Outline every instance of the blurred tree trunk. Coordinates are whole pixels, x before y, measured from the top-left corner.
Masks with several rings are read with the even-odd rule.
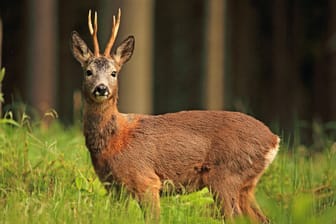
[[[28,59],[28,98],[33,107],[38,110],[39,115],[42,115],[55,106],[55,102],[57,79],[56,80],[57,68],[57,38],[57,1],[53,0],[46,1],[44,0],[30,0],[29,17],[29,31],[28,36],[29,40]]]
[[[271,106],[273,116],[278,120],[282,121],[281,116],[290,108],[289,97],[289,85],[287,85],[286,81],[289,74],[288,68],[288,64],[289,56],[287,53],[287,26],[286,1],[282,0],[274,0],[273,3],[272,13],[273,15],[273,38],[272,67],[273,65],[272,73],[274,78],[275,88],[273,98],[274,102]]]
[[[79,66],[71,56],[70,48],[69,46],[70,40],[71,26],[76,20],[80,21],[76,13],[70,13],[74,11],[77,4],[73,1],[69,1],[59,0],[59,24],[61,24],[59,27],[59,35],[60,39],[59,46],[59,60],[60,64],[59,69],[59,81],[58,90],[59,94],[58,101],[58,109],[59,115],[63,122],[68,125],[73,122],[73,107],[72,94],[74,90],[75,77],[81,75],[80,71]],[[77,65],[78,69],[75,69],[74,65]]]
[[[2,1],[1,4],[0,11],[3,21],[3,26],[5,33],[3,37],[2,54],[2,65],[6,70],[5,80],[3,80],[2,90],[5,98],[5,103],[3,107],[4,112],[10,109],[15,112],[15,115],[20,115],[23,106],[16,103],[20,100],[27,100],[29,86],[27,84],[29,72],[28,73],[29,67],[27,63],[28,59],[28,53],[29,39],[27,34],[29,33],[28,24],[30,11],[27,10],[29,1]]]
[[[287,119],[291,119],[287,116],[292,116],[293,96],[292,88],[293,78],[292,74],[290,70],[290,60],[292,60],[292,56],[289,53],[288,49],[289,45],[289,38],[288,33],[289,29],[288,24],[288,11],[287,1],[281,0],[273,0],[272,11],[273,28],[272,32],[273,36],[272,63],[272,70],[274,86],[275,87],[274,92],[271,103],[271,110],[274,118],[282,124],[287,124],[292,122]]]
[[[79,110],[80,98],[78,93],[81,89],[83,73],[79,63],[73,58],[70,48],[71,31],[76,30],[91,49],[92,49],[92,43],[87,24],[87,14],[89,9],[96,9],[98,8],[86,1],[82,1],[79,5],[77,1],[59,0],[59,5],[59,41],[59,77],[58,90],[59,94],[58,101],[58,110],[61,120],[67,125],[72,124],[74,120],[77,123],[81,119]],[[74,102],[76,98],[78,102]],[[100,36],[99,32],[97,36]]]
[[[140,0],[136,1],[132,0],[116,0],[118,1],[101,0],[102,16],[103,23],[101,35],[103,40],[101,48],[104,48],[107,41],[110,35],[112,20],[112,15],[117,15],[118,8],[121,8],[121,23],[119,33],[113,50],[129,35],[134,35],[135,39],[135,49],[131,59],[122,69],[119,79],[119,109],[120,111],[136,113],[152,113],[152,67],[153,59],[152,55],[153,49],[153,24],[154,20],[153,16],[154,0]]]
[[[230,70],[232,72],[231,76],[232,92],[232,105],[235,110],[246,112],[251,112],[250,103],[257,101],[259,95],[258,91],[260,90],[259,85],[259,81],[260,71],[259,73],[260,65],[258,59],[260,55],[258,44],[258,32],[257,34],[258,26],[258,15],[256,6],[250,1],[239,1],[231,0],[228,6],[228,11],[230,11],[230,30],[232,34],[230,38],[231,45],[232,67]]]
[[[206,69],[205,80],[206,78],[205,95],[206,95],[205,100],[206,108],[213,110],[219,110],[224,108],[225,103],[224,101],[226,93],[224,87],[225,86],[224,79],[224,65],[226,61],[224,57],[225,56],[224,51],[225,51],[224,44],[226,40],[224,32],[225,32],[226,10],[226,0],[212,0],[207,2],[207,26],[206,24],[207,31],[205,32],[206,46]]]
[[[287,129],[292,128],[293,123],[297,118],[304,119],[304,118],[309,119],[312,113],[308,108],[310,108],[312,103],[310,94],[306,93],[303,87],[303,83],[306,82],[306,88],[311,88],[309,83],[310,75],[309,71],[299,70],[303,68],[302,64],[303,60],[301,56],[305,53],[303,48],[305,40],[303,33],[303,24],[301,18],[301,5],[300,1],[292,1],[274,0],[272,7],[272,26],[272,34],[273,40],[272,47],[272,68],[274,88],[274,94],[272,94],[272,99],[270,103],[271,107],[271,113],[276,121],[279,121],[283,128]]]
[[[155,5],[155,29],[154,66],[155,80],[154,91],[155,89],[154,101],[155,113],[159,113],[190,109],[198,109],[203,108],[203,97],[202,93],[203,79],[203,75],[205,71],[205,65],[204,61],[205,53],[205,43],[204,39],[205,21],[205,7],[206,1],[201,0],[187,1],[173,0],[175,1],[157,1]]]
[[[0,16],[0,71],[1,73],[2,65],[2,50],[3,34],[3,26],[2,19]],[[2,117],[2,105],[3,103],[0,99],[0,120]],[[0,94],[3,94],[2,89],[2,81],[0,77]],[[3,95],[1,97],[3,100]]]
[[[329,0],[329,15],[330,17],[328,21],[329,22],[328,27],[328,35],[327,44],[328,44],[327,48],[330,59],[329,64],[330,69],[329,72],[329,78],[330,88],[329,97],[328,95],[329,100],[328,105],[330,105],[330,109],[328,118],[331,122],[331,120],[336,120],[336,1],[334,0]]]
[[[59,0],[59,24],[61,24],[59,28],[59,47],[59,60],[60,64],[59,69],[59,81],[58,90],[59,94],[58,101],[58,109],[59,115],[63,122],[68,125],[73,122],[73,103],[72,96],[75,86],[79,87],[79,83],[77,86],[75,83],[80,82],[81,70],[79,65],[72,56],[69,45],[71,32],[76,21],[78,24],[79,22],[86,23],[85,18],[83,13],[82,21],[77,13],[73,13],[78,5],[78,3],[74,1]],[[82,36],[83,38],[83,33],[80,33]]]
[[[125,66],[121,76],[120,99],[120,109],[127,112],[148,113],[152,113],[153,98],[152,94],[153,86],[152,76],[153,66],[153,47],[154,43],[153,38],[154,10],[154,0],[139,0],[135,2],[132,0],[123,0],[122,8],[124,8],[124,21],[121,30],[120,39],[122,40],[130,35],[135,35],[135,50],[131,61]]]

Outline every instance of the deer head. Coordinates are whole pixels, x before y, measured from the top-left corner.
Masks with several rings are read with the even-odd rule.
[[[97,12],[95,12],[94,21],[94,26],[92,26],[91,10],[89,11],[88,18],[88,26],[93,39],[93,43],[94,49],[93,53],[87,46],[76,31],[73,31],[71,37],[71,49],[74,56],[80,63],[83,69],[84,73],[83,89],[82,90],[86,102],[90,104],[100,104],[111,101],[116,103],[118,95],[118,75],[122,67],[131,57],[133,53],[135,40],[133,36],[127,37],[116,49],[113,53],[111,51],[117,35],[120,23],[121,11],[119,8],[117,19],[113,15],[113,22],[111,35],[103,54],[100,54],[99,45],[97,35],[98,28],[97,21]]]

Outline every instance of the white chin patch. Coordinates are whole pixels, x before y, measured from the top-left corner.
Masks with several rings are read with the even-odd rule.
[[[107,96],[97,96],[97,95],[94,97],[95,101],[100,102],[102,102],[108,98]]]

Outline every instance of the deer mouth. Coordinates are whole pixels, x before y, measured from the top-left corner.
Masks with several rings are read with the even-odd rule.
[[[102,84],[100,85],[98,85],[94,90],[92,94],[95,101],[100,102],[101,102],[109,98],[110,94],[110,92],[107,86],[106,86]]]

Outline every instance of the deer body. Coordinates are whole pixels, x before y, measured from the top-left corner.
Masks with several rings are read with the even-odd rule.
[[[219,181],[231,181],[236,176],[239,183],[238,188],[242,188],[252,179],[257,178],[270,163],[272,158],[268,160],[265,156],[277,148],[278,138],[265,126],[260,122],[246,115],[236,112],[204,111],[186,111],[182,112],[155,116],[114,114],[111,120],[98,124],[95,130],[91,125],[85,125],[85,132],[87,144],[91,153],[96,171],[103,182],[115,181],[126,186],[134,194],[142,193],[133,188],[125,183],[132,183],[134,177],[138,177],[139,185],[146,184],[139,181],[147,178],[157,182],[159,191],[161,188],[161,183],[165,180],[171,180],[177,187],[181,185],[194,190],[209,186],[209,176],[217,176]],[[100,135],[92,139],[91,132]],[[84,117],[85,124],[91,121]],[[105,131],[114,126],[113,131]],[[144,186],[145,190],[151,186]]]
[[[160,207],[159,195],[165,180],[171,181],[177,188],[182,187],[188,191],[192,191],[208,187],[221,206],[223,215],[227,218],[237,215],[247,215],[256,221],[267,222],[267,219],[258,208],[253,195],[255,187],[261,175],[273,160],[277,152],[279,144],[279,138],[275,135],[261,122],[247,115],[237,112],[215,111],[186,111],[155,116],[134,114],[122,114],[117,110],[118,87],[117,78],[122,65],[127,62],[133,53],[134,43],[134,37],[129,37],[119,45],[114,53],[110,55],[110,49],[105,49],[104,55],[100,55],[98,44],[95,44],[94,55],[88,48],[84,42],[75,31],[72,35],[72,50],[75,57],[81,64],[84,70],[85,76],[83,84],[83,93],[85,101],[84,110],[84,132],[86,144],[90,152],[93,165],[97,174],[102,182],[122,185],[142,203],[150,207],[152,218],[158,220]],[[93,34],[95,43],[97,28],[95,23]],[[120,10],[116,27],[120,26]],[[112,47],[113,41],[107,45]],[[112,30],[111,40],[114,35]]]

